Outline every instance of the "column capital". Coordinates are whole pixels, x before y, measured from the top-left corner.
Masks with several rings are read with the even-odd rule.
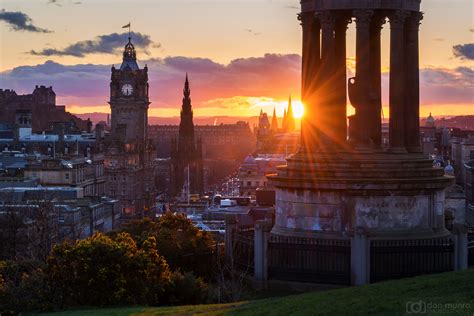
[[[354,16],[356,21],[356,28],[369,28],[371,20],[374,14],[374,10],[354,10],[353,13]]]
[[[409,17],[410,13],[407,11],[400,10],[396,10],[396,11],[389,15],[389,18],[391,29],[403,29],[405,24],[406,19]]]
[[[421,12],[414,12],[408,17],[407,22],[407,29],[410,30],[419,30],[419,27],[423,18],[423,13]]]
[[[338,29],[342,29],[347,30],[348,26],[348,24],[352,23],[352,17],[349,15],[342,15],[342,14],[337,16],[336,24],[336,28]]]
[[[375,15],[372,19],[372,26],[375,30],[380,31],[386,23],[386,16],[382,15]]]
[[[311,24],[312,21],[313,23],[314,17],[314,13],[312,12],[302,12],[297,14],[297,18],[300,22],[300,25],[305,26],[303,25]]]
[[[336,22],[336,15],[332,12],[328,11],[324,11],[322,12],[316,12],[314,16],[319,20],[323,29],[329,28],[333,30]]]

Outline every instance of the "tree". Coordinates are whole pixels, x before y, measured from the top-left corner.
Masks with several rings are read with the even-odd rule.
[[[150,237],[143,241],[142,247],[138,248],[136,243],[128,233],[120,233],[113,238],[97,233],[88,239],[77,241],[73,244],[65,243],[55,246],[47,262],[47,273],[50,279],[50,283],[61,307],[79,305],[107,306],[125,304],[148,304],[155,305],[164,301],[164,290],[170,281],[170,272],[167,264],[163,257],[157,253],[156,238]]]
[[[166,213],[156,221],[146,218],[142,220],[133,222],[125,226],[123,230],[132,235],[139,245],[145,240],[150,237],[155,237],[158,251],[166,260],[172,270],[180,270],[184,272],[193,272],[195,275],[206,278],[211,278],[214,274],[216,265],[215,252],[215,243],[212,237],[206,232],[200,230],[188,219],[183,215],[177,215],[170,213]]]

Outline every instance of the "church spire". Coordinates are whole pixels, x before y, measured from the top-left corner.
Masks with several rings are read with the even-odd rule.
[[[190,97],[190,90],[189,86],[188,73],[186,73],[186,77],[183,91],[183,94],[185,98],[186,99]]]
[[[181,114],[181,118],[179,132],[179,138],[178,143],[180,152],[185,152],[190,150],[190,148],[194,148],[195,146],[194,130],[192,105],[190,96],[190,92],[191,94],[188,76],[186,73],[186,77],[183,90],[183,96]]]
[[[276,109],[274,106],[273,116],[272,117],[271,130],[274,134],[275,133],[278,131],[278,123],[276,113]]]
[[[187,72],[183,90],[183,94],[182,113],[189,115],[190,113],[191,117],[191,121],[192,119],[192,108],[190,95],[191,93],[188,76]]]

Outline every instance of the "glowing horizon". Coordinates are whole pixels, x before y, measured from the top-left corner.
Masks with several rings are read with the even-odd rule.
[[[4,0],[2,9],[29,18],[36,31],[16,30],[4,20],[0,20],[0,36],[3,44],[0,57],[0,88],[14,89],[20,94],[31,93],[35,85],[52,85],[57,95],[57,103],[66,105],[68,111],[79,114],[95,112],[108,113],[110,66],[120,64],[124,40],[116,40],[119,35],[127,36],[121,27],[131,21],[139,65],[149,67],[151,105],[149,116],[171,117],[179,115],[182,85],[186,71],[190,74],[194,116],[257,116],[261,109],[271,116],[274,108],[280,118],[290,93],[297,102],[300,98],[301,66],[301,27],[296,18],[300,0],[206,1],[202,0],[120,1],[111,6],[110,1],[99,0],[74,2],[66,0],[46,1]],[[464,115],[473,114],[474,59],[468,50],[473,40],[472,17],[473,3],[469,0],[459,0],[450,3],[450,15],[446,15],[445,4],[441,1],[422,1],[422,11],[426,12],[420,28],[421,116],[426,116],[431,112],[436,116]],[[388,104],[387,97],[390,29],[387,24],[382,31],[383,104]],[[355,23],[349,25],[347,37],[347,54],[348,76],[353,76],[355,48]],[[186,17],[185,21],[174,18],[177,15]],[[347,107],[348,116],[353,112],[352,106]],[[389,117],[388,108],[384,106],[385,117]],[[85,15],[89,23],[82,23]]]

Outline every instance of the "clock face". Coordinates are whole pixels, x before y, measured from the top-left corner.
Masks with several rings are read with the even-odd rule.
[[[133,87],[129,84],[124,84],[121,89],[122,93],[126,96],[130,96],[133,92]]]

